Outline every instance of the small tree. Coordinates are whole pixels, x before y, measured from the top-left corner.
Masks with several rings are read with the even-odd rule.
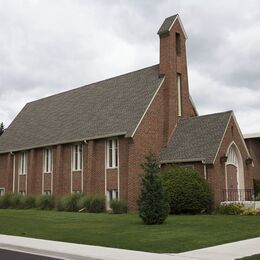
[[[141,187],[141,192],[139,198],[139,215],[145,224],[162,224],[168,216],[170,208],[159,176],[160,168],[156,157],[150,152],[146,157],[146,161],[141,165],[144,170],[144,174],[141,176],[142,180]]]
[[[0,137],[4,132],[4,125],[2,121],[0,124]]]

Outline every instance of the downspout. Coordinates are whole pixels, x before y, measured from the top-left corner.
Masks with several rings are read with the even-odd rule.
[[[204,179],[207,180],[207,166],[208,165],[204,164]]]

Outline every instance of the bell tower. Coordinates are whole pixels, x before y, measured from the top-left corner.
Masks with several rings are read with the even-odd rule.
[[[173,132],[180,118],[186,118],[192,116],[193,107],[190,100],[188,84],[187,62],[186,55],[186,44],[187,36],[179,16],[178,13],[165,19],[158,32],[160,40],[160,59],[159,70],[160,76],[164,76],[165,78],[164,106],[165,118],[164,126],[165,130],[165,143],[167,143]]]

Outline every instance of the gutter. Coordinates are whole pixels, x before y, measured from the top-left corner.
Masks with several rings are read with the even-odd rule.
[[[103,135],[91,137],[78,139],[66,141],[54,143],[50,143],[42,145],[34,146],[24,147],[17,149],[11,150],[13,151],[8,150],[4,151],[0,151],[0,154],[10,153],[22,151],[39,148],[41,148],[58,145],[65,144],[69,144],[79,142],[86,142],[92,140],[107,138],[111,137],[120,136],[124,136],[128,133],[126,132],[118,132],[120,133],[116,133],[105,135]]]
[[[203,162],[201,163],[206,164],[205,158],[190,158],[192,159],[187,159],[171,160],[166,160],[160,161],[161,164],[174,163],[178,163],[193,162]]]

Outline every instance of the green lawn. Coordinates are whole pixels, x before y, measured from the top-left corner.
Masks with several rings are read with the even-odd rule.
[[[256,255],[250,256],[242,258],[240,259],[243,260],[241,259],[246,260],[260,260],[260,254],[258,254]]]
[[[29,210],[0,210],[0,233],[5,234],[22,236],[46,239],[94,245],[113,247],[145,251],[165,253],[169,252],[176,253],[209,246],[251,238],[260,236],[260,216],[228,216],[218,215],[170,216],[164,225],[151,226],[143,225],[138,216],[133,214],[121,215],[101,214],[74,213],[51,211]]]

